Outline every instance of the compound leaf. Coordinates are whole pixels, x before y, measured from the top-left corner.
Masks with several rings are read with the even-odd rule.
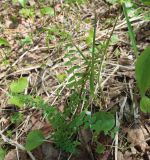
[[[22,77],[17,80],[19,81],[12,82],[10,86],[10,88],[11,92],[16,93],[21,93],[22,92],[27,88],[28,84],[27,78],[23,77]]]
[[[8,104],[12,104],[18,106],[18,107],[22,107],[24,104],[18,96],[11,96],[9,100],[8,99]]]

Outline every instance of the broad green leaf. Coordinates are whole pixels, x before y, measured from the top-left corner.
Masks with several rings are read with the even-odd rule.
[[[95,131],[97,132],[95,133],[101,133],[99,132],[104,131],[105,133],[111,130],[115,125],[115,120],[114,116],[110,113],[104,112],[100,111],[102,112],[98,112],[94,114],[92,118],[96,119],[95,120],[95,121],[91,128]]]
[[[25,92],[23,91],[27,88],[28,84],[27,78],[23,77],[22,77],[17,80],[19,81],[13,82],[11,83],[10,88],[11,92],[16,93],[18,93]]]
[[[140,1],[146,5],[150,5],[150,0],[142,0]]]
[[[7,40],[3,38],[0,38],[0,46],[3,46],[1,45],[6,46],[10,46]]]
[[[0,160],[4,160],[6,153],[6,151],[0,147]]]
[[[25,147],[28,151],[31,151],[39,146],[44,142],[45,138],[43,134],[40,130],[34,130],[30,132],[27,137]]]
[[[140,102],[140,106],[141,110],[145,113],[150,113],[150,98],[149,98],[145,96],[143,96]]]
[[[8,104],[17,105],[15,106],[22,107],[24,104],[18,96],[11,96],[9,100],[8,99]]]
[[[27,2],[27,0],[18,0],[18,1],[21,5],[22,7],[26,7],[25,6]]]
[[[141,54],[138,58],[136,63],[135,70],[136,79],[137,81],[137,85],[139,88],[141,96],[144,96],[145,94],[145,93],[150,86],[150,46],[146,48]]]
[[[103,153],[105,150],[105,146],[101,144],[98,144],[96,148],[96,152],[99,154]]]
[[[44,15],[47,15],[54,16],[54,9],[50,7],[45,7],[41,9],[41,13]]]

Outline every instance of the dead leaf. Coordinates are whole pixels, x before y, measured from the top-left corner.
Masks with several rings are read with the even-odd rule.
[[[45,136],[49,135],[52,131],[52,127],[49,122],[46,122],[42,128],[41,129],[41,130]]]
[[[33,0],[29,0],[29,2],[30,6],[34,6],[35,5],[35,1]]]
[[[39,120],[39,118],[35,116],[32,116],[31,120],[32,122],[32,130],[40,129],[46,137],[52,130],[52,127],[49,122],[50,121],[46,121],[46,122],[43,120]]]
[[[127,150],[124,154],[124,159],[127,160],[132,160],[132,153]]]
[[[118,152],[117,156],[118,160],[125,160],[122,152],[118,151]]]
[[[129,57],[123,56],[125,57],[121,57],[119,60],[119,64],[125,66],[131,65],[133,62],[134,61],[128,58]]]
[[[13,150],[9,151],[5,157],[5,159],[3,160],[17,160],[17,156],[16,151],[14,148]]]
[[[145,152],[146,149],[148,145],[147,144],[145,140],[145,138],[142,130],[139,126],[139,128],[128,129],[128,134],[127,138],[128,140],[131,144],[131,146],[135,146],[140,147],[141,151]]]

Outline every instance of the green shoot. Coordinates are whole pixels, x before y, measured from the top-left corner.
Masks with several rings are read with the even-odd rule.
[[[94,95],[94,75],[95,69],[94,71],[95,61],[95,46],[96,32],[97,18],[97,16],[95,12],[94,26],[93,40],[92,49],[92,59],[91,64],[90,79],[90,90],[93,97]]]
[[[123,9],[127,24],[129,32],[129,34],[132,46],[134,50],[134,55],[135,53],[136,58],[138,58],[138,49],[136,43],[135,37],[131,24],[128,16],[127,9],[125,3],[123,3]]]

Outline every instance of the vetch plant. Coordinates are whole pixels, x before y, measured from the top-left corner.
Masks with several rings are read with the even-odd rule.
[[[65,151],[65,152],[76,153],[77,147],[81,143],[77,135],[81,128],[85,128],[91,131],[93,134],[94,143],[96,143],[97,147],[96,151],[100,153],[104,150],[104,146],[98,143],[98,137],[102,132],[106,135],[111,135],[113,131],[115,124],[115,119],[113,114],[101,110],[95,113],[92,112],[90,105],[93,105],[93,100],[95,97],[95,82],[97,81],[96,64],[97,64],[96,57],[96,47],[95,43],[96,35],[96,14],[95,19],[93,30],[89,34],[89,38],[87,38],[87,42],[92,49],[91,53],[90,58],[85,57],[82,51],[71,40],[70,48],[69,52],[64,56],[69,59],[65,64],[71,67],[66,72],[71,75],[70,79],[68,80],[70,89],[70,95],[65,105],[63,112],[58,111],[56,107],[50,104],[47,104],[41,97],[29,95],[24,95],[24,90],[28,87],[28,83],[27,78],[22,77],[16,81],[11,83],[10,87],[10,91],[8,103],[13,104],[19,107],[33,107],[42,110],[44,114],[44,117],[46,117],[50,123],[53,129],[53,133],[50,133],[50,138],[56,145],[58,147]],[[26,140],[25,147],[28,151],[32,151],[39,146],[46,140],[43,134],[40,130],[34,130],[29,133]],[[110,40],[114,30],[114,27],[112,33],[109,39],[104,46],[104,56],[106,55],[107,49],[109,45]],[[75,65],[75,61],[78,61],[79,55],[82,62],[84,66],[82,70],[80,65]],[[46,10],[45,13],[50,13],[50,10]],[[67,35],[60,32],[63,37]],[[49,30],[49,33],[52,33],[52,30]],[[79,53],[76,57],[75,53]],[[90,115],[86,112],[90,112]],[[102,64],[99,65],[102,67]],[[91,111],[89,111],[90,107]]]
[[[10,85],[10,91],[11,91],[9,103],[17,105],[18,107],[22,107],[24,105],[32,107],[36,107],[38,109],[42,109],[46,118],[48,119],[53,128],[54,132],[49,134],[51,134],[51,140],[53,140],[57,147],[58,147],[67,152],[74,153],[76,152],[76,148],[80,143],[80,142],[77,137],[77,133],[79,132],[81,126],[82,127],[87,128],[91,130],[94,134],[94,136],[97,135],[97,136],[102,132],[109,135],[111,134],[111,130],[114,128],[115,124],[115,120],[114,116],[110,113],[100,111],[92,115],[90,115],[86,114],[86,110],[74,115],[74,112],[79,106],[83,100],[85,101],[85,105],[87,105],[88,101],[87,99],[83,99],[77,92],[73,92],[70,96],[68,104],[66,104],[65,109],[63,113],[58,111],[55,107],[48,104],[43,101],[42,98],[38,97],[34,97],[30,95],[24,95],[23,93],[24,89],[28,86],[27,79],[22,77],[18,80]],[[25,147],[28,151],[32,151],[33,150],[42,144],[45,140],[45,138],[43,134],[40,130],[32,130],[28,135],[26,141]],[[98,146],[97,150],[101,150],[99,149],[103,147],[99,145]]]

